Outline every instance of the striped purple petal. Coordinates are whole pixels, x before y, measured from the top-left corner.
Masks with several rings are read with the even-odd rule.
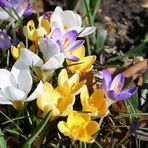
[[[63,36],[61,30],[58,28],[56,28],[52,31],[51,36],[54,41],[61,40],[59,41],[63,40]]]
[[[118,93],[120,93],[124,85],[125,77],[124,78],[123,74],[118,74],[113,80],[111,85],[110,90],[113,90],[117,92]]]
[[[137,87],[131,87],[131,88],[122,92],[117,95],[117,100],[125,100],[132,96],[137,90]]]
[[[85,41],[83,40],[77,40],[73,42],[67,47],[69,48],[66,48],[67,53],[68,52],[71,52],[77,49],[82,45],[83,45]]]
[[[102,76],[105,82],[107,87],[109,88],[110,87],[109,84],[111,83],[112,79],[110,72],[108,70],[104,70]]]
[[[73,55],[67,55],[66,53],[66,59],[70,60],[71,61],[76,62],[80,60],[79,58]]]
[[[118,101],[117,97],[117,93],[113,90],[109,90],[107,93],[107,97],[112,100],[114,101]]]

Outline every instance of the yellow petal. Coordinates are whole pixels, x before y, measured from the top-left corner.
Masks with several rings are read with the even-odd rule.
[[[20,49],[16,48],[15,46],[11,46],[11,53],[15,60],[17,60],[19,58],[20,54]]]
[[[39,26],[43,27],[46,31],[48,35],[50,32],[50,22],[47,20],[49,19],[47,19],[43,16],[42,15],[39,19]]]
[[[84,85],[81,90],[80,97],[82,106],[84,111],[88,110],[88,105],[89,93],[86,85]]]
[[[66,136],[72,137],[71,136],[71,134],[67,126],[67,123],[63,121],[60,121],[57,126],[61,133],[62,133]]]
[[[94,135],[99,129],[99,124],[95,121],[92,121],[88,122],[88,123],[86,127],[86,130],[89,135]]]
[[[84,80],[80,82],[73,87],[71,93],[76,94],[76,95],[80,93],[81,89],[85,84],[86,82],[86,80]]]
[[[72,89],[75,85],[79,83],[79,74],[77,73],[75,74],[71,77],[70,77],[68,81],[69,89]]]
[[[29,50],[35,53],[36,49],[34,45],[31,45],[29,48]]]
[[[66,70],[67,69],[63,69],[63,71],[62,69],[58,76],[58,85],[63,85],[66,80],[67,82],[68,78],[68,74]]]

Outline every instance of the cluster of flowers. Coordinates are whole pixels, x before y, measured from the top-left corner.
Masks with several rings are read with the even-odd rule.
[[[18,111],[26,107],[27,102],[37,99],[37,105],[39,109],[45,113],[47,113],[52,109],[50,120],[54,120],[60,116],[67,117],[67,122],[61,120],[58,124],[58,128],[60,132],[74,140],[78,140],[89,143],[94,141],[93,135],[98,131],[100,126],[97,122],[92,120],[91,117],[98,116],[100,118],[106,116],[109,112],[108,107],[117,101],[127,99],[136,92],[136,87],[132,87],[128,90],[122,91],[124,84],[124,78],[123,74],[118,74],[113,80],[108,70],[104,70],[102,74],[102,89],[96,89],[90,94],[84,75],[92,70],[96,57],[95,55],[89,56],[85,56],[84,39],[78,39],[90,34],[95,31],[95,27],[82,27],[82,20],[81,16],[69,10],[63,11],[60,7],[56,7],[53,12],[47,12],[39,17],[37,28],[33,20],[28,21],[27,25],[23,27],[24,36],[33,43],[30,47],[31,48],[25,47],[24,43],[20,41],[17,46],[11,45],[11,40],[5,29],[0,32],[0,47],[4,50],[11,48],[11,52],[16,61],[10,71],[4,69],[0,69],[0,104],[7,104],[12,105]],[[15,14],[11,14],[15,17],[10,16],[9,12],[11,8],[15,8],[16,12],[20,17],[31,14],[32,10],[28,1],[26,0],[11,0],[11,2],[3,0],[0,3],[0,13],[4,14],[0,16],[2,20],[7,20],[14,21],[19,18]],[[81,111],[74,110],[73,107],[76,101],[77,96],[79,96],[82,108]],[[58,74],[56,78],[55,71]],[[37,89],[34,89],[35,85]]]

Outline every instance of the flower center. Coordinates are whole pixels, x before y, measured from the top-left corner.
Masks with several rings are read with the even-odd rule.
[[[22,2],[21,7],[23,8],[21,9],[26,9],[27,5],[27,3],[26,2]]]
[[[68,25],[64,25],[64,30],[66,30],[70,27]]]
[[[2,39],[5,39],[5,36],[4,35],[0,35],[1,40]]]
[[[13,106],[16,110],[21,110],[22,109],[24,105],[22,101],[16,101],[16,100],[12,102]]]
[[[122,82],[118,82],[117,85],[115,85],[113,90],[117,92],[118,93],[119,92],[122,85]]]

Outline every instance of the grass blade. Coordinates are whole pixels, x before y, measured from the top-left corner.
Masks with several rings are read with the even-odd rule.
[[[45,117],[36,128],[32,134],[28,139],[23,146],[23,148],[27,148],[32,146],[31,145],[33,142],[37,137],[46,125],[48,123],[51,112],[50,110],[47,115]]]
[[[0,148],[7,148],[6,143],[4,138],[4,134],[2,132],[0,128]]]

